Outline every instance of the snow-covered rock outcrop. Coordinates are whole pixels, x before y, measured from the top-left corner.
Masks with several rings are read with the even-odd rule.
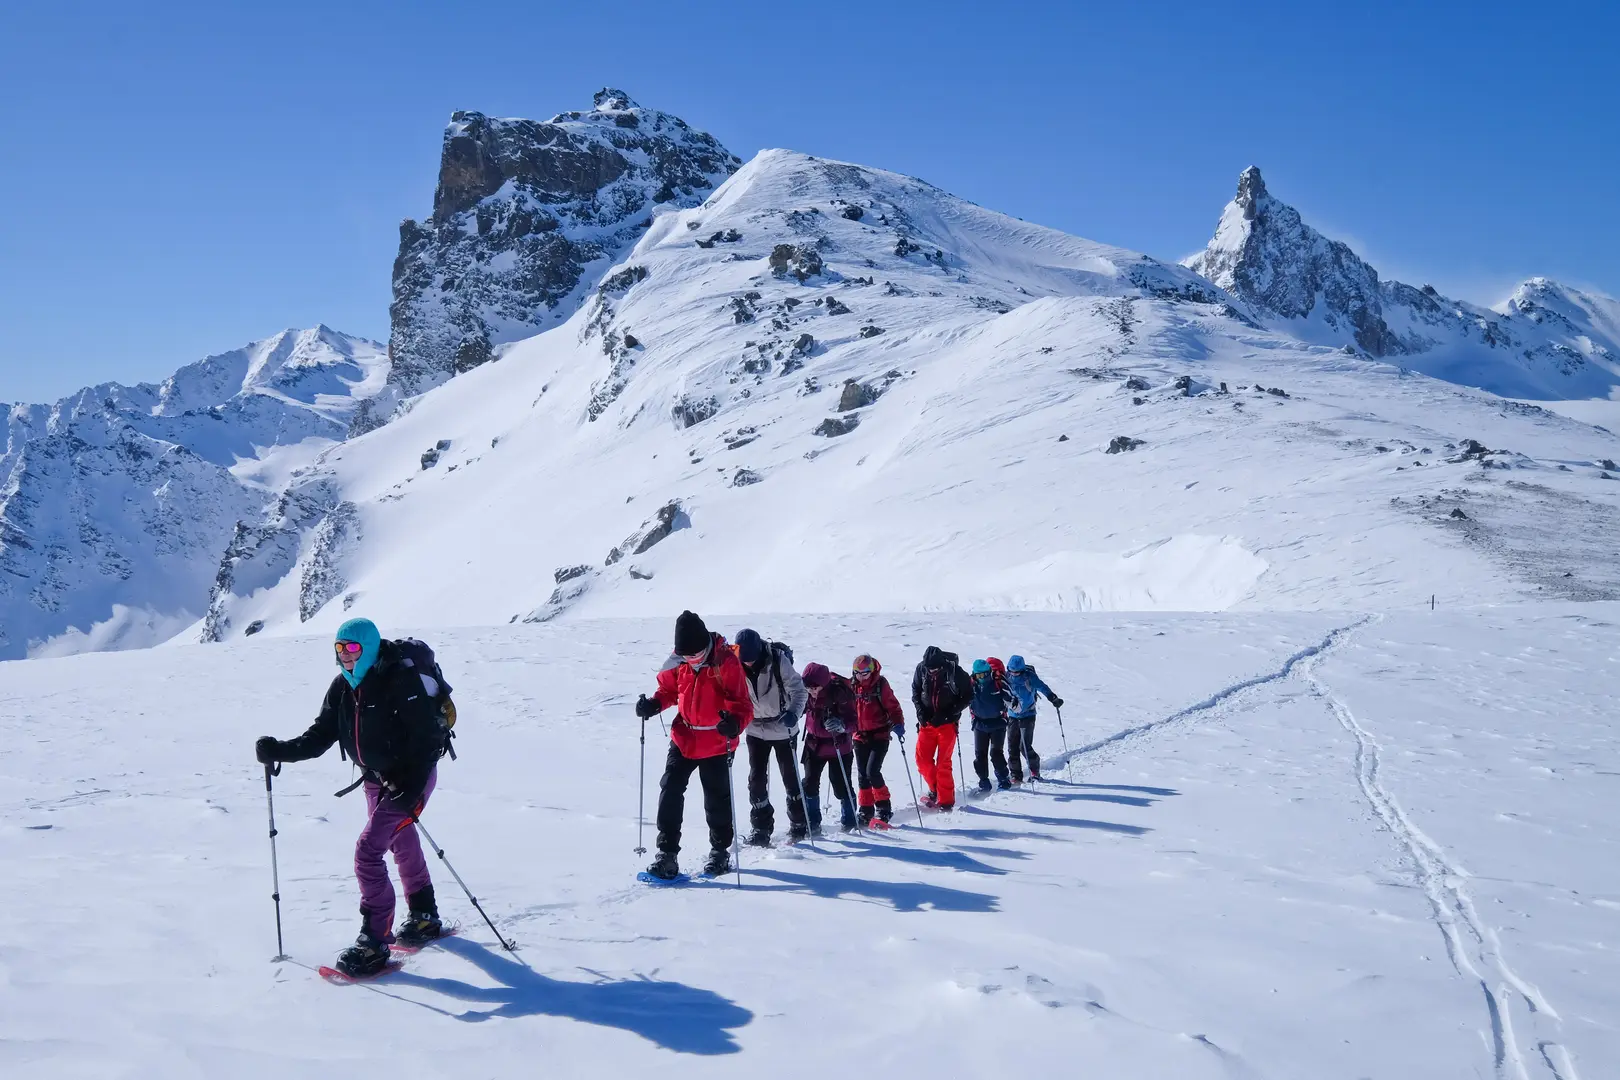
[[[356,416],[357,432],[382,424],[401,401],[489,360],[496,345],[527,337],[570,316],[603,271],[635,243],[657,208],[694,206],[742,164],[712,137],[672,115],[640,106],[618,89],[597,92],[592,110],[562,113],[548,122],[492,118],[476,112],[456,112],[446,130],[432,218],[424,222],[404,221],[394,269],[389,388]]]
[[[1215,233],[1205,250],[1186,260],[1189,267],[1234,294],[1272,324],[1308,341],[1351,347],[1370,357],[1391,359],[1410,369],[1508,396],[1548,399],[1603,397],[1620,384],[1620,301],[1582,292],[1544,278],[1530,279],[1500,309],[1492,310],[1445,297],[1432,287],[1384,280],[1345,243],[1328,239],[1304,222],[1298,210],[1270,195],[1257,167],[1244,169],[1234,199],[1225,207]]]
[[[387,372],[383,346],[322,327],[294,330],[185,366],[163,383],[89,387],[53,404],[7,406],[5,447],[0,455],[0,659],[17,658],[70,631],[75,642],[95,648],[152,644],[203,613],[223,553],[239,520],[258,518],[271,495],[250,476],[268,457],[343,438],[356,403],[381,388]]]

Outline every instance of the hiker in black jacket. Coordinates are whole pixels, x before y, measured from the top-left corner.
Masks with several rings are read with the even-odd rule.
[[[915,670],[912,686],[912,698],[918,719],[916,762],[921,776],[928,790],[922,801],[923,805],[945,811],[954,808],[955,792],[951,756],[957,740],[960,715],[971,698],[970,682],[956,655],[930,645]]]

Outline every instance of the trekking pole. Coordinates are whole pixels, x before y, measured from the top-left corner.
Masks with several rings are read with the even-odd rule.
[[[812,849],[815,850],[814,837],[809,831],[808,822],[808,808],[806,803],[803,785],[799,767],[796,730],[790,728],[790,745],[792,752],[793,760],[792,764],[794,777],[799,796],[801,813],[805,818],[806,838]]]
[[[852,807],[856,809],[855,828],[857,835],[864,835],[865,831],[861,826],[859,820],[858,802],[855,789],[852,785],[849,770],[842,757],[837,751],[835,742],[834,747],[834,758],[838,765],[846,784],[846,795]]]
[[[272,898],[275,904],[275,911],[278,954],[273,959],[274,963],[289,959],[284,952],[279,889],[279,873],[276,848],[277,831],[274,820],[272,782],[272,777],[280,773],[280,765],[265,764],[265,772],[270,846],[272,858],[273,889]]]
[[[730,805],[733,834],[732,854],[734,868],[736,875],[736,885],[739,889],[742,887],[740,875],[740,850],[737,826],[737,818],[734,789],[734,778],[733,773],[734,751],[727,751],[727,758],[728,800]]]
[[[1065,754],[1069,753],[1066,740],[1066,735],[1063,730],[1061,707],[1054,706],[1056,713],[1060,729],[1060,735],[1062,738]]]
[[[960,732],[958,725],[958,737],[956,741],[956,747],[958,758],[959,769],[958,780],[958,790],[965,790],[967,773],[966,775]]]
[[[417,813],[413,813],[411,819],[424,838],[437,856],[444,864],[473,905],[496,936],[503,948],[510,952],[516,951],[517,946],[506,939],[500,932],[460,876],[446,858],[443,849],[439,847],[421,821]]]
[[[925,827],[912,773],[908,753],[906,747],[904,730],[902,729],[896,733],[900,744],[903,761],[908,779],[908,783],[913,793],[914,806],[918,814],[920,827]]]
[[[638,786],[638,843],[634,850],[637,855],[645,855],[644,839],[645,763],[646,727],[646,717],[642,716],[641,720],[640,741],[640,778]]]

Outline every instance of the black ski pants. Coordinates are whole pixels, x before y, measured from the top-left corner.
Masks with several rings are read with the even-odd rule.
[[[1035,716],[1024,718],[1009,718],[1007,732],[1007,753],[1010,763],[1012,775],[1021,780],[1026,760],[1030,776],[1039,775],[1041,760],[1033,745],[1033,734],[1035,723]]]
[[[840,821],[847,826],[856,820],[856,810],[854,796],[846,783],[846,775],[853,771],[853,754],[843,754],[835,759],[825,759],[806,753],[804,782],[808,805],[809,826],[813,829],[820,826],[822,816],[818,794],[824,769],[828,773],[835,798],[840,802]]]
[[[698,772],[702,788],[711,850],[730,850],[734,836],[730,786],[730,757],[726,753],[700,759],[688,758],[671,742],[661,782],[656,820],[658,832],[656,846],[661,853],[679,853],[686,791],[693,772]]]
[[[989,779],[988,765],[993,762],[997,780],[1004,785],[1010,782],[1004,745],[1006,740],[1007,726],[1002,725],[988,731],[974,730],[975,746],[974,767],[977,775],[982,782]]]
[[[854,748],[858,789],[864,791],[872,789],[886,789],[886,784],[882,774],[882,766],[891,741],[887,736],[879,740],[865,741],[856,740]]]
[[[749,766],[747,787],[750,804],[750,823],[753,829],[768,835],[774,831],[774,810],[769,798],[769,765],[773,753],[784,786],[788,820],[792,826],[805,826],[805,814],[792,747],[788,739],[772,740],[757,738],[751,735],[746,738]]]

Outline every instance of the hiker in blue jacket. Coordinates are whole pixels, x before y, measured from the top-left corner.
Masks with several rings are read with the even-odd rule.
[[[979,791],[990,792],[989,765],[993,761],[999,789],[1005,790],[1011,787],[1004,747],[1007,728],[1008,708],[1012,701],[1012,694],[1000,681],[997,674],[985,659],[974,660],[971,677],[972,695],[969,707],[975,739],[974,767],[979,779]]]
[[[1064,700],[1055,694],[1040,678],[1035,669],[1027,664],[1022,656],[1014,655],[1009,658],[1007,666],[1007,686],[1014,698],[1009,712],[1007,748],[1013,783],[1022,783],[1022,767],[1026,757],[1030,778],[1040,780],[1040,758],[1033,745],[1033,732],[1035,724],[1038,694],[1044,694],[1055,708],[1061,709]]]

